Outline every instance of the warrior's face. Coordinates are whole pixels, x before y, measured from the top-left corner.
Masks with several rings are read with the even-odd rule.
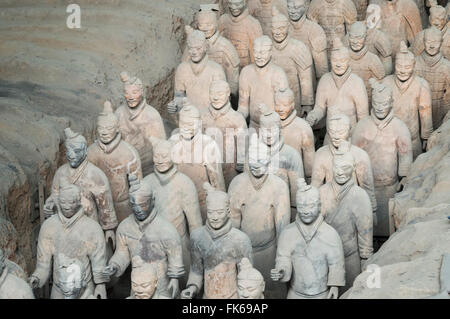
[[[222,85],[219,84],[210,86],[209,94],[210,102],[213,107],[213,108],[218,110],[221,109],[228,103],[230,95],[230,89],[227,83],[223,83]]]
[[[81,206],[81,202],[80,193],[74,192],[73,189],[67,190],[63,189],[60,191],[59,198],[59,205],[61,209],[62,214],[67,218],[70,218],[74,216],[79,210]]]
[[[352,176],[354,167],[353,168],[353,164],[348,161],[339,158],[335,156],[334,160],[333,161],[333,168],[334,180],[340,185],[342,185],[348,182]]]
[[[257,280],[251,279],[238,279],[238,291],[239,299],[261,299],[264,291],[265,285],[264,281]]]
[[[415,62],[414,58],[397,58],[395,62],[395,72],[396,76],[399,80],[403,82],[408,80],[412,75],[414,70]]]
[[[430,25],[435,26],[438,30],[442,30],[446,24],[447,22],[447,17],[445,14],[441,15],[438,15],[430,14],[430,18],[429,19]]]
[[[315,221],[320,213],[320,202],[318,194],[315,194],[318,196],[297,196],[297,210],[299,217],[304,224],[310,224]]]
[[[298,21],[302,18],[306,11],[306,7],[305,0],[288,0],[287,3],[287,7],[288,13],[290,20],[294,21],[294,22]]]
[[[334,147],[337,148],[339,147],[341,141],[347,141],[349,137],[350,130],[350,126],[345,123],[341,121],[330,121],[328,127],[328,133],[330,137],[331,142]]]
[[[228,220],[229,218],[230,210],[228,206],[224,204],[223,207],[207,207],[207,214],[208,224],[214,229],[219,229],[223,227]],[[214,206],[220,206],[216,204],[215,204]]]
[[[378,101],[375,97],[372,100],[372,111],[378,119],[383,120],[390,112],[392,108],[392,99],[382,99]]]
[[[230,13],[235,17],[237,17],[243,13],[246,7],[246,0],[228,0],[228,5]]]
[[[249,168],[251,173],[254,177],[259,178],[263,176],[267,173],[270,162],[270,158],[266,157],[263,156],[259,158],[252,158],[251,154],[250,153],[249,160]]]
[[[279,141],[281,133],[281,131],[278,125],[274,123],[273,124],[269,123],[261,123],[260,133],[262,141],[263,141],[266,145],[271,146],[275,144]]]
[[[430,32],[425,32],[424,42],[425,48],[426,53],[431,56],[434,56],[439,53],[442,41],[442,39],[441,35],[433,34]]]
[[[126,85],[124,90],[124,94],[127,104],[130,108],[134,108],[138,106],[142,102],[143,98],[143,88],[137,85]]]
[[[330,63],[331,61],[332,70],[336,75],[340,76],[344,74],[347,70],[348,69],[350,60],[349,55],[347,51],[343,49],[339,50],[336,50],[331,52]]]
[[[170,170],[173,166],[173,162],[171,156],[171,152],[170,148],[155,148],[153,157],[154,165],[157,171],[161,173],[164,173]]]
[[[361,50],[364,47],[366,38],[366,32],[361,31],[363,30],[357,30],[360,32],[350,32],[349,35],[349,41],[351,49],[355,52],[357,52]]]
[[[255,41],[254,44],[254,53],[255,63],[258,67],[262,68],[262,67],[266,66],[271,59],[272,55],[272,46],[270,42],[266,41]]]
[[[217,19],[214,14],[200,14],[197,19],[197,21],[198,29],[204,33],[207,40],[208,39],[210,38],[216,33],[218,25]]]
[[[84,143],[74,143],[68,142],[70,143],[66,143],[66,157],[70,166],[73,168],[77,168],[85,159],[87,155],[87,145]]]
[[[206,40],[204,41],[197,40],[197,41],[188,42],[188,51],[190,55],[191,59],[192,62],[197,63],[201,62],[205,56],[207,52],[207,44]]]
[[[275,110],[278,114],[279,115],[281,120],[284,120],[289,117],[289,116],[292,112],[294,110],[295,104],[294,100],[293,98],[289,98],[282,96],[284,97],[279,97],[275,99]]]
[[[200,131],[201,127],[201,120],[196,118],[188,117],[180,117],[179,125],[181,137],[186,140],[190,140]]]
[[[275,41],[279,43],[283,42],[286,38],[288,34],[288,27],[289,27],[288,23],[278,22],[272,24],[272,36],[274,40]]]
[[[133,269],[131,277],[131,281],[132,289],[134,295],[136,299],[150,299],[155,292],[157,284],[157,278],[154,274],[141,271],[137,272]]]
[[[99,120],[97,124],[97,134],[100,141],[104,144],[108,144],[113,141],[119,132],[118,125],[119,124],[115,121],[109,121]]]
[[[135,217],[138,221],[144,221],[150,214],[153,209],[154,203],[153,204],[153,199],[150,197],[145,197],[137,195],[130,194],[129,200],[131,209]]]

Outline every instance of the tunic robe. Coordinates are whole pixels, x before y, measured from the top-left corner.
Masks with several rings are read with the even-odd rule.
[[[266,298],[285,298],[283,286],[273,282],[270,278],[270,270],[274,268],[276,252],[277,240],[283,228],[289,224],[290,214],[289,190],[288,186],[282,179],[275,175],[269,173],[257,180],[249,171],[240,174],[234,178],[229,188],[231,216],[233,222],[233,226],[241,230],[248,235],[251,241],[253,250],[254,266],[263,276],[266,284],[265,293]]]
[[[27,282],[11,273],[11,272],[6,266],[0,276],[0,299],[35,299],[33,292],[31,288]]]
[[[113,141],[106,145],[99,140],[95,141],[88,149],[87,160],[102,170],[108,178],[110,185],[117,219],[119,223],[127,217],[131,212],[129,205],[129,192],[128,175],[133,174],[142,179],[142,175],[141,162],[138,153],[134,147],[121,139],[121,135],[119,132]]]
[[[154,209],[144,221],[137,221],[133,214],[129,216],[119,225],[116,234],[116,240],[117,244],[116,251],[108,263],[117,265],[118,270],[115,276],[120,277],[125,271],[134,257],[138,256],[145,262],[156,264],[158,281],[156,293],[171,298],[168,288],[169,280],[173,278],[181,278],[184,274],[181,239],[174,226],[162,216],[157,215],[156,209]]]
[[[310,232],[300,220],[298,216],[295,221],[283,229],[278,242],[276,262],[276,269],[284,269],[284,275],[281,282],[290,282],[290,286],[287,299],[317,298],[326,298],[330,287],[337,286],[345,286],[345,280],[344,252],[341,239],[335,229],[323,221],[323,217],[320,214],[311,226]]]
[[[204,292],[203,299],[238,299],[237,286],[237,264],[245,257],[252,261],[252,246],[249,238],[244,232],[232,227],[231,219],[221,228],[217,230],[212,229],[208,224],[195,230],[191,236],[191,251],[192,257],[191,270],[189,274],[188,286],[195,285],[200,290],[204,284]]]
[[[352,135],[352,144],[361,148],[367,152],[371,161],[373,172],[376,199],[377,203],[377,225],[374,230],[374,236],[389,236],[389,213],[388,200],[394,196],[399,177],[407,176],[409,170],[412,163],[412,149],[411,136],[408,128],[401,120],[395,117],[392,110],[384,120],[380,121],[373,115],[367,117],[358,123]]]
[[[126,104],[121,106],[114,112],[119,119],[119,127],[123,140],[127,142],[135,148],[139,155],[141,162],[143,175],[146,176],[153,172],[153,148],[149,137],[154,137],[165,140],[166,139],[166,135],[162,119],[158,111],[147,103],[144,98],[141,103],[135,110],[131,110]]]
[[[400,82],[395,75],[390,75],[383,80],[383,83],[391,87],[393,91],[393,107],[395,116],[404,122],[410,131],[412,141],[413,153],[413,160],[422,153],[422,140],[427,140],[433,131],[431,91],[428,82],[418,76],[413,75],[405,82]]]

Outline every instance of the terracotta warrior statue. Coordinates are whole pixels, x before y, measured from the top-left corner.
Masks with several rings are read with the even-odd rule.
[[[377,203],[377,224],[374,228],[374,236],[385,237],[389,236],[389,213],[388,202],[400,188],[399,179],[407,176],[410,167],[412,163],[412,149],[411,136],[407,126],[398,118],[394,114],[392,92],[392,88],[383,84],[379,84],[375,81],[371,81],[372,90],[372,110],[371,115],[358,122],[351,139],[353,144],[365,150],[368,154],[371,161],[374,177],[375,194]]]
[[[329,117],[335,114],[344,114],[349,117],[352,129],[358,121],[365,117],[369,114],[368,99],[366,89],[363,80],[353,72],[350,66],[350,56],[349,49],[342,44],[341,40],[336,37],[330,58],[332,71],[324,75],[319,82],[316,94],[316,99],[314,109],[307,115],[306,120],[312,127],[318,123],[325,116]],[[327,135],[324,143],[328,143],[328,137]]]
[[[98,139],[87,149],[87,160],[102,170],[108,178],[110,184],[114,206],[118,222],[119,223],[127,217],[131,213],[128,202],[128,187],[127,174],[135,174],[142,180],[142,171],[140,158],[136,149],[131,145],[122,139],[119,127],[119,120],[113,112],[111,104],[108,100],[105,104],[103,112],[97,117],[97,135]]]
[[[333,159],[342,141],[350,141],[350,129],[351,127],[349,118],[345,115],[341,114],[335,114],[328,119],[327,126],[327,131],[330,138],[330,143],[319,148],[316,153],[312,173],[311,185],[318,187],[333,180]],[[377,204],[374,191],[374,182],[371,162],[369,156],[366,151],[354,145],[350,145],[349,151],[352,155],[355,162],[355,167],[353,177],[354,183],[366,191],[369,196],[373,213],[375,214],[377,208]],[[376,225],[376,215],[374,215],[374,222]]]
[[[244,172],[234,178],[229,188],[231,215],[234,226],[247,234],[252,242],[254,266],[263,276],[266,283],[265,296],[269,298],[285,298],[285,287],[270,280],[270,271],[274,266],[277,243],[277,239],[283,228],[289,224],[290,218],[290,197],[288,185],[279,177],[269,172],[270,157],[268,147],[254,134],[250,139],[247,163],[247,167]]]
[[[81,204],[86,215],[99,223],[105,233],[105,239],[107,243],[110,239],[114,244],[115,240],[114,230],[118,224],[116,216],[112,194],[107,176],[102,170],[87,160],[87,141],[81,134],[73,132],[69,127],[64,130],[65,136],[65,142],[67,163],[58,168],[54,176],[51,190],[51,194],[46,201],[44,209],[48,217],[52,215],[56,212],[57,202],[59,195],[60,186],[64,184],[74,184],[81,188]]]
[[[263,32],[259,21],[250,14],[247,7],[247,0],[228,0],[228,4],[229,12],[222,15],[219,20],[219,32],[233,44],[237,51],[240,59],[240,67],[241,69],[254,62],[253,47],[255,39],[263,35]]]
[[[245,257],[252,260],[252,247],[249,237],[243,232],[233,227],[230,217],[230,201],[227,193],[213,188],[209,183],[205,183],[204,187],[207,194],[207,220],[205,225],[195,230],[191,235],[191,264],[187,288],[181,292],[182,299],[191,299],[197,295],[204,286],[203,299],[235,299],[238,297],[237,278],[237,265],[241,259]]]
[[[132,291],[131,295],[126,299],[171,299],[166,296],[160,294],[156,292],[159,278],[157,264],[155,263],[144,262],[140,256],[135,256],[132,261],[131,282]]]
[[[367,8],[367,15],[365,22],[367,27],[366,40],[366,44],[370,52],[377,55],[380,60],[383,64],[385,71],[386,75],[392,74],[393,70],[392,59],[392,48],[390,40],[386,34],[386,33],[381,30],[380,26],[381,14],[381,7],[375,4],[370,4]]]
[[[288,31],[289,27],[289,21],[287,17],[280,13],[275,6],[273,11],[272,30],[273,45],[272,54],[274,63],[282,68],[285,72],[288,78],[289,84],[295,95],[295,106],[297,111],[301,116],[311,110],[314,104],[315,75],[312,57],[309,48],[302,42],[295,39],[290,36]]]
[[[340,290],[342,293],[352,286],[354,280],[361,272],[365,262],[373,253],[373,219],[371,203],[366,191],[355,184],[352,178],[355,166],[355,161],[349,149],[350,145],[347,141],[342,141],[333,159],[333,180],[320,187],[321,212],[326,222],[337,231],[342,240],[345,259],[345,288]]]
[[[276,262],[275,268],[271,272],[271,277],[273,281],[290,282],[290,286],[287,299],[338,299],[338,287],[345,286],[345,275],[344,252],[341,238],[335,229],[325,222],[323,217],[320,213],[321,209],[321,201],[318,188],[306,184],[305,180],[301,178],[298,182],[298,190],[296,196],[298,214],[295,220],[282,231],[278,243]]]
[[[295,108],[295,95],[290,89],[286,89],[275,92],[275,110],[279,115],[281,122],[281,134],[284,142],[296,150],[301,156],[304,169],[304,176],[309,180],[311,177],[315,154],[314,134],[309,124],[303,119],[299,117]]]
[[[369,4],[377,4],[381,10],[381,21],[379,27],[381,31],[382,31],[388,36],[392,46],[393,56],[397,54],[399,50],[400,42],[404,41],[412,44],[415,38],[422,28],[420,13],[414,0],[369,0]]]
[[[234,177],[240,172],[242,172],[245,159],[247,124],[242,114],[233,109],[230,102],[230,88],[227,82],[220,80],[212,82],[209,89],[210,101],[209,111],[202,114],[202,129],[204,134],[214,138],[219,147],[222,151],[222,167],[226,187],[228,187]]]
[[[307,18],[306,11],[310,0],[287,0],[287,8],[290,21],[289,36],[302,42],[307,45],[313,58],[315,75],[317,80],[321,78],[325,73],[329,72],[327,50],[327,40],[326,35],[322,27],[315,22]]]
[[[414,56],[408,49],[405,42],[401,42],[400,46],[400,50],[396,57],[395,68],[395,74],[387,76],[383,81],[384,84],[391,87],[393,92],[393,107],[395,116],[405,123],[409,130],[411,135],[413,151],[413,160],[426,149],[427,141],[433,131],[432,106],[431,91],[428,82],[421,77],[414,74],[415,64],[415,60]]]
[[[177,166],[173,161],[171,152],[172,144],[168,141],[152,138],[152,142],[154,151],[153,156],[153,160],[155,164],[155,172],[143,178],[143,182],[147,184],[154,194],[155,208],[159,215],[167,219],[176,229],[181,238],[183,251],[183,262],[185,269],[189,269],[190,262],[189,237],[193,230],[202,226],[202,221],[199,204],[197,190],[194,184],[190,178],[179,171]],[[187,279],[188,271],[183,279]]]
[[[124,84],[124,94],[127,105],[122,105],[114,112],[119,120],[119,127],[123,140],[135,147],[140,157],[141,161],[143,175],[145,176],[153,172],[152,150],[152,146],[149,139],[153,136],[162,139],[166,139],[166,135],[162,119],[158,111],[153,107],[147,103],[144,93],[144,87],[142,81],[136,77],[131,77],[125,72],[121,72],[121,79]]]
[[[103,270],[103,275],[119,277],[123,275],[129,265],[134,266],[132,262],[136,260],[137,255],[145,262],[154,264],[157,269],[158,282],[156,293],[167,298],[173,299],[179,294],[179,280],[184,274],[181,239],[175,227],[164,217],[158,214],[155,206],[154,199],[155,195],[147,183],[139,181],[136,175],[131,174],[128,178],[130,186],[129,189],[130,194],[129,199],[130,206],[133,213],[120,223],[116,233],[116,237],[117,247],[107,266]]]
[[[9,261],[6,257],[4,253],[3,249],[0,248],[0,299],[34,299],[34,295],[32,289],[24,279],[17,276],[8,266]]]
[[[203,225],[206,219],[206,193],[203,188],[203,182],[209,182],[217,189],[225,191],[225,185],[222,168],[221,153],[218,145],[212,138],[202,133],[202,129],[200,113],[196,107],[190,103],[189,99],[183,99],[184,105],[179,114],[179,132],[171,136],[169,140],[172,144],[172,160],[177,166],[178,171],[184,174],[192,180],[197,190]]]
[[[289,187],[290,192],[291,212],[291,222],[295,219],[296,207],[295,197],[297,186],[297,179],[304,176],[304,170],[301,156],[298,151],[289,145],[285,144],[281,131],[281,121],[280,117],[276,112],[269,109],[264,105],[261,105],[261,112],[260,123],[261,127],[259,132],[261,141],[266,145],[270,156],[270,162],[269,166],[270,172],[284,180]]]
[[[424,43],[425,49],[421,55],[416,57],[415,74],[423,78],[429,83],[432,95],[432,110],[433,126],[436,130],[441,125],[444,117],[450,108],[450,62],[442,55],[440,51],[442,43],[442,32],[433,26],[424,31]]]
[[[58,213],[45,220],[40,229],[37,247],[37,264],[34,272],[29,279],[30,286],[34,288],[43,287],[47,281],[53,266],[53,282],[50,299],[61,299],[65,298],[64,284],[65,276],[60,277],[59,269],[66,266],[65,259],[71,258],[79,261],[74,271],[85,272],[82,283],[84,291],[81,295],[86,296],[92,295],[106,299],[106,291],[105,284],[109,279],[103,275],[102,271],[106,265],[106,244],[102,228],[97,222],[86,216],[81,201],[81,189],[76,185],[64,183],[60,186],[58,200],[56,204]]]
[[[371,90],[368,82],[371,77],[375,78],[378,80],[382,80],[385,76],[385,71],[384,66],[378,56],[368,50],[369,48],[366,42],[367,32],[367,28],[364,22],[357,21],[350,26],[348,36],[350,51],[349,49],[350,57],[350,65],[352,72],[360,77],[364,82],[367,92],[369,105],[371,105]]]
[[[263,104],[267,105],[270,109],[274,110],[274,96],[275,92],[281,89],[285,89],[289,87],[289,83],[286,74],[282,68],[274,63],[272,59],[272,41],[269,37],[264,35],[255,40],[254,45],[255,63],[247,66],[241,71],[239,83],[239,106],[238,110],[246,119],[250,115],[250,128],[259,129],[259,120],[260,114],[258,105]]]
[[[287,15],[287,11],[286,0],[249,0],[249,7],[252,7],[250,14],[254,17],[259,21],[262,28],[263,34],[272,37],[272,26],[273,20],[272,11],[274,8],[286,15]]]
[[[448,28],[448,21],[447,12],[445,8],[439,5],[437,5],[436,0],[429,0],[432,4],[430,11],[429,21],[430,25],[435,27],[442,32],[442,43],[440,51],[443,56],[448,60],[450,59],[450,28]],[[417,56],[422,54],[425,49],[424,38],[424,29],[417,34],[417,35],[412,46],[412,52]]]
[[[238,266],[239,270],[237,278],[237,282],[239,299],[264,299],[264,295],[265,283],[264,278],[260,272],[252,266],[251,261],[247,258],[242,258],[242,259]]]
[[[218,30],[217,6],[212,8],[211,5],[200,5],[201,10],[197,13],[196,20],[198,29],[204,33],[208,44],[207,49],[208,57],[213,61],[221,65],[225,72],[226,78],[230,86],[231,94],[236,97],[237,97],[239,86],[238,87],[240,64],[240,58],[233,44],[226,38],[222,36]],[[189,61],[190,58],[188,50],[184,50],[182,61]]]
[[[352,0],[312,0],[307,11],[307,17],[311,20],[317,23],[324,29],[327,39],[328,54],[330,54],[330,50],[333,45],[334,38],[338,37],[342,40],[349,28],[357,19],[357,13],[356,8]]]
[[[190,57],[189,61],[183,62],[178,66],[175,73],[174,98],[168,105],[168,113],[177,113],[183,106],[183,98],[187,97],[202,113],[208,111],[209,101],[208,89],[212,81],[217,80],[226,80],[226,76],[223,67],[210,59],[208,55],[208,43],[204,33],[198,30],[191,31],[191,29],[185,28],[189,33],[187,37],[187,49]]]

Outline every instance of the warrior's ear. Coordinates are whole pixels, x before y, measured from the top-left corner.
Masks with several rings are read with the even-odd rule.
[[[185,27],[185,32],[188,37],[194,30],[191,26],[187,25]]]

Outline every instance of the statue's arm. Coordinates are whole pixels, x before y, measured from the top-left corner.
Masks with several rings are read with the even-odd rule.
[[[106,251],[106,245],[105,238],[101,229],[102,228],[98,228],[92,231],[92,238],[93,248],[91,252],[90,250],[89,257],[92,269],[93,280],[96,285],[108,282],[109,278],[104,276],[104,270],[106,266],[107,262]]]
[[[131,261],[130,253],[128,248],[127,237],[124,232],[125,231],[120,224],[116,234],[116,249],[113,255],[109,261],[109,264],[115,264],[118,269],[114,276],[119,277],[124,273]]]
[[[359,250],[359,254],[362,259],[366,259],[373,255],[373,220],[372,209],[370,199],[365,191],[361,193],[362,197],[359,199],[358,203],[352,203],[356,208],[355,216],[355,220],[357,232]]]
[[[433,131],[432,110],[432,103],[431,90],[427,81],[421,80],[421,86],[419,96],[419,113],[421,128],[421,138],[426,141],[431,135]]]
[[[197,291],[200,291],[203,286],[203,282],[204,270],[203,260],[200,252],[197,246],[196,240],[191,238],[190,247],[191,259],[190,270],[186,287],[193,285],[197,287]]]

